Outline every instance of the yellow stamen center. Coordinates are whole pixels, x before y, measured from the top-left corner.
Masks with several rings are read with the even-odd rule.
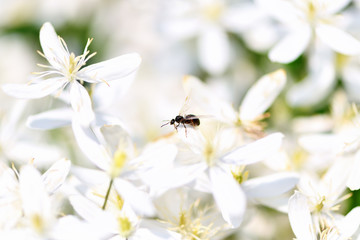
[[[122,149],[117,149],[117,150],[114,154],[113,159],[112,166],[111,170],[110,175],[114,178],[118,176],[125,165],[127,160],[127,155],[124,149],[120,148]]]
[[[204,7],[203,10],[203,14],[205,18],[212,21],[216,21],[219,20],[224,9],[223,3],[222,5],[219,1],[218,1],[214,3]]]
[[[231,171],[232,174],[234,179],[240,184],[241,184],[247,180],[249,176],[249,172],[248,170],[244,171],[245,170],[245,166],[241,166]]]
[[[124,216],[125,217],[118,217],[118,221],[119,233],[122,237],[126,238],[129,237],[133,229],[133,228],[132,224],[128,218]]]
[[[212,166],[214,163],[214,159],[215,151],[213,146],[211,142],[209,141],[207,141],[207,143],[205,145],[203,153],[204,159],[205,157],[206,163],[210,166]]]
[[[31,221],[31,223],[36,232],[41,233],[44,231],[45,226],[44,222],[42,218],[39,214],[33,214],[30,219]]]

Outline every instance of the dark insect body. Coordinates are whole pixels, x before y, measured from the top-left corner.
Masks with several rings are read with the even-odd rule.
[[[184,126],[186,135],[187,135],[187,130],[186,125],[191,125],[189,126],[195,127],[200,125],[200,118],[193,114],[188,114],[184,116],[179,115],[169,121],[161,126],[162,127],[169,124],[172,125],[174,125],[174,129],[175,127],[176,131],[180,124],[181,124]]]

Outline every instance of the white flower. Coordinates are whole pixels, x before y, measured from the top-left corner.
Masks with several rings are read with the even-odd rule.
[[[178,148],[186,150],[178,154],[177,164],[174,169],[159,175],[158,178],[148,179],[149,185],[159,189],[172,188],[188,184],[196,180],[195,184],[200,184],[196,188],[203,191],[212,193],[216,203],[222,214],[224,220],[233,227],[238,227],[242,221],[246,205],[246,197],[244,192],[237,181],[236,182],[229,168],[230,164],[239,166],[250,164],[266,159],[276,153],[280,148],[283,136],[281,133],[275,133],[256,141],[243,146],[238,146],[239,135],[231,129],[218,129],[208,124],[207,126],[200,125],[200,132],[188,126],[187,133],[179,130],[178,134],[186,145]],[[200,183],[205,181],[205,185]],[[167,179],[166,182],[161,179]]]
[[[313,37],[318,37],[324,43],[335,51],[347,55],[356,55],[360,53],[360,42],[350,35],[336,26],[336,14],[348,5],[351,0],[336,0],[332,1],[312,0],[299,1],[295,0],[288,1],[282,0],[257,0],[257,3],[266,10],[278,20],[290,28],[289,32],[279,43],[275,45],[269,53],[269,58],[273,61],[283,63],[287,63],[291,62],[301,55],[309,45]]]
[[[154,208],[152,202],[148,193],[139,187],[144,185],[142,181],[142,175],[146,174],[151,169],[161,163],[166,164],[174,159],[177,152],[176,148],[173,144],[169,144],[164,142],[160,142],[148,145],[138,157],[135,152],[135,147],[129,138],[117,139],[118,143],[115,143],[116,147],[113,151],[109,148],[110,143],[107,145],[102,144],[94,133],[90,128],[84,127],[78,124],[73,124],[73,130],[76,138],[81,150],[100,170],[94,170],[79,168],[75,168],[74,173],[76,176],[86,183],[92,183],[97,181],[97,183],[91,185],[98,185],[107,186],[109,181],[113,181],[115,189],[117,189],[119,194],[128,202],[137,214],[150,216],[154,214]]]
[[[350,197],[352,194],[341,195],[345,191],[348,175],[347,171],[343,168],[341,163],[336,162],[326,173],[320,180],[315,176],[309,174],[303,173],[298,186],[299,191],[294,194],[296,196],[302,196],[301,198],[307,200],[301,200],[306,202],[307,206],[307,211],[311,214],[314,230],[315,233],[320,233],[328,226],[333,226],[337,224],[338,217],[340,216],[337,212],[340,208],[340,203]],[[360,221],[353,224],[359,225]],[[291,200],[290,198],[289,205],[290,207]],[[289,215],[291,210],[289,207]],[[358,219],[360,220],[360,214]]]
[[[305,107],[314,105],[320,102],[326,98],[332,91],[336,85],[336,77],[335,54],[328,46],[324,46],[320,41],[313,41],[315,42],[312,47],[308,52],[309,56],[308,65],[308,72],[307,76],[298,83],[294,84],[289,90],[286,95],[287,101],[291,106],[296,107]]]
[[[197,37],[197,54],[201,65],[205,70],[214,75],[220,75],[226,71],[231,62],[231,47],[227,31],[239,33],[255,25],[254,23],[263,18],[265,14],[261,11],[257,9],[253,3],[246,1],[242,1],[236,4],[230,4],[224,0],[211,0],[181,1],[176,0],[172,1],[166,1],[164,12],[164,19],[160,27],[166,34],[178,39],[184,39],[193,37]]]
[[[58,91],[59,93],[70,83],[70,102],[73,109],[79,118],[82,124],[87,124],[92,121],[94,117],[91,100],[88,93],[81,83],[84,81],[90,83],[107,83],[116,80],[123,80],[135,73],[141,61],[139,55],[134,53],[120,56],[112,59],[85,67],[86,62],[95,54],[89,54],[88,46],[93,39],[89,39],[82,55],[75,57],[74,53],[70,53],[63,38],[58,37],[53,27],[50,23],[45,23],[40,30],[40,42],[44,53],[42,55],[51,65],[38,65],[48,69],[47,71],[36,73],[40,75],[27,85],[15,84],[8,84],[3,86],[3,90],[9,95],[20,98],[40,98]]]
[[[169,229],[181,234],[182,239],[222,239],[227,234],[227,230],[229,230],[229,226],[225,223],[217,209],[213,207],[213,202],[209,201],[208,194],[195,191],[186,187],[169,190],[154,201],[161,221]]]
[[[185,91],[194,103],[199,106],[199,108],[207,114],[231,126],[237,127],[242,126],[246,132],[257,135],[261,133],[262,127],[258,122],[267,116],[264,113],[270,106],[283,89],[286,83],[286,74],[284,70],[281,69],[274,72],[267,74],[262,77],[249,89],[242,102],[239,108],[239,111],[236,111],[231,104],[217,97],[197,78],[190,76],[185,77],[183,81]]]
[[[70,196],[70,201],[75,210],[88,224],[88,230],[95,229],[102,234],[102,238],[107,238],[123,240],[158,239],[180,239],[177,234],[173,233],[170,231],[160,227],[156,224],[149,220],[147,221],[138,217],[129,206],[126,201],[119,201],[111,202],[108,210],[104,211],[94,203],[80,195]]]
[[[341,216],[338,217],[333,225],[326,225],[319,233],[319,239],[315,230],[310,211],[307,197],[301,193],[296,191],[289,201],[289,218],[292,229],[295,235],[297,240],[309,240],[313,239],[326,240],[343,240],[350,239],[357,230],[359,226],[360,222],[360,208],[358,207],[352,209],[345,217]]]
[[[8,160],[16,161],[16,163],[22,164],[27,163],[30,159],[35,158],[38,166],[48,164],[60,158],[60,152],[58,147],[42,142],[41,139],[37,139],[37,141],[33,141],[36,139],[34,136],[30,139],[28,136],[29,132],[24,131],[25,129],[21,127],[22,119],[24,111],[29,107],[28,102],[19,100],[12,104],[8,104],[12,108],[4,114],[1,119],[0,130],[0,140],[1,152],[0,156],[5,161],[10,161]]]
[[[2,165],[1,170],[1,184],[3,191],[0,198],[2,203],[1,209],[4,219],[1,219],[1,226],[5,229],[11,229],[17,224],[25,229],[30,229],[31,235],[38,236],[50,236],[53,228],[57,222],[56,215],[58,215],[56,202],[52,195],[64,182],[70,168],[70,160],[62,159],[53,164],[42,176],[39,171],[35,169],[33,165],[29,164],[21,168],[19,174]],[[6,213],[12,213],[9,215]]]

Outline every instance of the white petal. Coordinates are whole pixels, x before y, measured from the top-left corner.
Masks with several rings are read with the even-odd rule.
[[[168,168],[161,167],[163,168],[158,167],[151,171],[147,173],[142,175],[142,179],[150,186],[152,192],[159,194],[164,192],[169,189],[171,189],[182,186],[196,179],[200,175],[204,172],[207,167],[205,163],[200,163],[196,164],[192,164],[188,166],[183,166],[172,168],[168,167]],[[166,179],[166,181],[163,180]]]
[[[165,228],[159,228],[161,227],[154,228],[152,225],[151,228],[138,228],[135,233],[131,236],[131,239],[138,240],[148,239],[155,240],[180,240],[182,239],[180,234],[172,233],[168,230]]]
[[[166,22],[161,24],[160,29],[165,35],[176,40],[180,40],[184,39],[184,40],[195,36],[199,31],[202,25],[198,18],[188,17],[190,18],[178,19],[171,19],[168,21],[163,21]]]
[[[288,213],[290,224],[295,235],[298,240],[307,240],[316,239],[309,208],[307,201],[307,199],[304,195],[299,192],[295,192],[295,193],[289,200],[289,209]]]
[[[276,45],[273,47],[269,53],[269,57],[271,61],[275,62],[284,63],[289,63],[293,61],[299,57],[304,51],[307,47],[310,41],[311,35],[311,29],[308,25],[299,26],[299,27],[291,32]]]
[[[93,64],[80,70],[77,76],[78,78],[87,82],[94,83],[116,81],[130,81],[132,77],[134,77],[137,70],[141,62],[141,58],[139,54],[135,53],[130,53],[132,54],[127,54],[116,57],[99,63]]]
[[[13,141],[15,133],[18,132],[18,127],[21,120],[22,122],[23,114],[28,106],[29,105],[27,105],[29,101],[19,100],[21,101],[15,101],[7,111],[2,117],[0,128],[1,128],[0,138],[0,142],[3,144],[7,142]]]
[[[324,24],[319,24],[316,28],[316,33],[319,38],[326,44],[335,51],[346,55],[356,55],[360,54],[360,41],[356,39],[352,36],[344,31],[336,27],[330,25]]]
[[[199,36],[198,43],[198,54],[200,63],[204,68],[208,72],[215,75],[219,75],[223,73],[229,65],[230,61],[230,44],[228,38],[226,34],[220,27],[214,26],[210,26],[202,32],[203,33]]]
[[[282,145],[282,140],[284,135],[280,133],[273,133],[263,138],[238,148],[223,156],[221,160],[227,163],[239,165],[245,165],[254,163],[260,161],[264,160],[268,158],[277,153]]]
[[[129,132],[130,131],[128,126],[122,121],[117,117],[113,116],[100,112],[95,112],[95,119],[94,126],[100,128],[107,126],[107,127],[112,126],[118,126],[127,132]]]
[[[255,2],[259,7],[265,11],[270,15],[275,18],[279,21],[283,23],[288,25],[297,24],[301,18],[301,13],[291,1],[283,0],[255,0]]]
[[[51,65],[58,69],[61,69],[69,58],[69,54],[64,48],[62,44],[51,23],[47,22],[45,23],[44,23],[40,31],[40,43],[44,54]]]
[[[272,21],[271,21],[269,16],[250,28],[246,30],[246,32],[242,36],[245,43],[250,49],[256,52],[261,53],[268,52],[270,48],[274,46],[277,41],[279,40],[281,29],[277,28],[276,24]]]
[[[252,3],[241,3],[243,4],[238,4],[235,6],[231,6],[231,8],[226,9],[223,15],[222,20],[223,24],[225,25],[228,30],[239,33],[255,25],[265,16],[265,13],[262,11]]]
[[[209,114],[213,116],[221,121],[230,123],[231,124],[237,120],[237,114],[234,110],[233,106],[227,101],[215,95],[213,91],[206,85],[197,78],[193,76],[185,76],[183,79],[183,86],[185,90],[186,94],[191,99],[189,100],[195,104],[192,104],[198,106],[203,110],[205,114]]]
[[[94,109],[99,110],[107,110],[112,104],[116,104],[117,101],[121,100],[130,87],[133,81],[130,78],[122,81],[114,81],[110,83],[110,86],[106,84],[102,83],[100,84],[96,84],[92,94],[92,97]]]
[[[153,236],[161,237],[161,239],[167,240],[165,239],[172,240],[180,240],[182,239],[180,234],[166,229],[159,221],[147,219],[143,219],[140,224],[140,229],[138,229],[138,230],[146,228],[149,231],[153,234]],[[148,238],[140,238],[141,240],[144,239],[150,239]],[[135,233],[138,234],[138,231]]]
[[[242,186],[245,193],[248,198],[266,198],[278,196],[288,191],[293,188],[297,184],[299,179],[299,175],[295,173],[291,173],[283,172],[285,173],[280,173],[262,177],[254,178],[244,182]]]
[[[334,57],[330,49],[318,49],[315,53],[310,56],[310,73],[308,77],[303,80],[299,83],[294,85],[287,93],[287,100],[290,105],[297,107],[306,106],[310,106],[319,102],[329,95],[335,86],[336,82],[336,76],[334,62]]]
[[[13,97],[20,98],[28,98],[32,99],[37,98],[41,98],[46,96],[49,95],[57,90],[62,89],[63,87],[67,82],[64,78],[60,77],[62,78],[52,78],[40,81],[36,83],[28,84],[6,84],[2,86],[3,91],[7,94]]]
[[[143,150],[142,154],[134,159],[132,159],[132,163],[142,165],[137,169],[141,171],[140,175],[149,170],[151,170],[160,168],[164,165],[166,169],[169,165],[173,166],[172,165],[177,154],[177,147],[173,144],[168,143],[160,141],[153,143],[149,143]]]
[[[31,165],[26,165],[21,169],[19,178],[20,186],[20,193],[23,207],[25,215],[31,217],[34,213],[41,216],[50,209],[50,200],[47,195],[45,190],[43,181],[42,181],[40,173]]]
[[[350,175],[348,177],[347,181],[346,186],[352,191],[360,189],[360,176],[359,172],[360,166],[360,152],[357,152],[355,156],[354,157],[354,162],[349,163],[352,164],[351,169]]]
[[[95,117],[94,113],[92,109],[92,103],[89,95],[85,88],[79,83],[75,80],[71,85],[70,91],[71,99],[71,104],[73,109],[75,113],[74,117],[78,119],[81,124],[85,126],[90,124],[94,119]]]
[[[47,130],[53,129],[65,126],[71,125],[71,123],[73,112],[71,108],[59,108],[61,109],[56,109],[40,113],[40,114],[33,115],[28,117],[26,123],[26,125],[30,128],[38,129]]]
[[[71,170],[71,173],[82,182],[91,186],[96,185],[106,185],[109,183],[110,179],[107,173],[101,170],[92,169],[83,167],[73,166]]]
[[[284,87],[286,82],[286,72],[282,69],[273,72],[268,74],[259,79],[249,90],[246,95],[240,107],[240,119],[243,121],[252,121],[258,119],[263,112],[267,110]]]
[[[298,141],[300,146],[306,150],[307,151],[314,154],[337,154],[343,151],[343,150],[345,146],[345,140],[336,135],[332,134],[306,134],[308,135],[301,136]]]
[[[351,1],[352,0],[328,0],[324,1],[325,5],[324,3],[325,8],[324,11],[328,14],[334,14],[338,12],[347,6]]]
[[[102,146],[94,134],[94,132],[88,127],[81,126],[77,121],[72,121],[72,127],[75,138],[79,146],[82,151],[88,158],[91,161],[98,167],[106,171],[108,170],[111,160],[111,158],[104,146]]]
[[[142,215],[151,216],[155,214],[155,209],[153,204],[150,198],[148,193],[145,192],[140,190],[132,184],[119,178],[116,178],[114,182],[114,186],[117,191],[124,199],[126,201],[130,204],[133,209],[137,214]]]
[[[256,199],[256,204],[260,204],[274,209],[280,212],[287,214],[288,212],[288,206],[289,196],[288,196],[285,194],[283,194],[283,195],[271,198],[264,198]]]
[[[79,215],[85,220],[105,232],[109,232],[110,233],[117,230],[117,223],[115,219],[109,212],[104,211],[98,206],[89,200],[84,197],[80,195],[71,195],[70,197],[69,195],[69,200],[72,206],[78,215]]]
[[[218,207],[220,210],[225,221],[234,227],[238,227],[242,221],[246,206],[246,198],[242,190],[237,182],[233,178],[233,177],[220,168],[215,166],[209,169],[209,174],[213,195]]]
[[[343,238],[341,239],[351,239],[352,235],[358,230],[360,223],[360,207],[355,207],[338,223],[336,225],[338,228]]]
[[[27,141],[23,140],[23,141],[18,140],[18,141],[11,145],[11,148],[5,149],[5,153],[8,158],[12,159],[16,159],[20,163],[24,163],[22,164],[28,163],[30,159],[34,158],[37,165],[38,166],[48,165],[61,158],[62,154],[58,146],[50,145],[46,143],[36,142],[31,139]]]
[[[60,218],[54,228],[53,230],[52,228],[51,235],[52,235],[51,239],[58,240],[76,240],[80,239],[95,240],[101,239],[102,235],[100,235],[92,225],[88,224],[74,216],[68,215],[69,216],[62,217]]]
[[[342,74],[344,86],[346,90],[346,94],[349,99],[350,102],[360,102],[360,95],[358,94],[360,90],[360,80],[359,82],[360,70],[357,62],[354,58],[352,62],[350,59],[350,63],[345,65],[342,70]]]
[[[44,183],[45,187],[48,193],[52,193],[56,191],[64,182],[69,172],[71,164],[70,160],[64,158],[56,162],[42,175],[42,179]]]
[[[193,14],[193,12],[198,3],[193,1],[186,1],[171,0],[162,2],[163,8],[161,12],[165,20],[159,24],[159,29],[165,36],[177,41],[190,38],[196,36],[203,25],[203,22],[199,14]]]

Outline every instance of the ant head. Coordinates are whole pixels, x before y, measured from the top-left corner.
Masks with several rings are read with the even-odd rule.
[[[168,125],[168,124],[173,125],[175,122],[175,120],[173,119],[169,120],[164,120],[167,121],[165,124],[161,125],[161,127]]]

